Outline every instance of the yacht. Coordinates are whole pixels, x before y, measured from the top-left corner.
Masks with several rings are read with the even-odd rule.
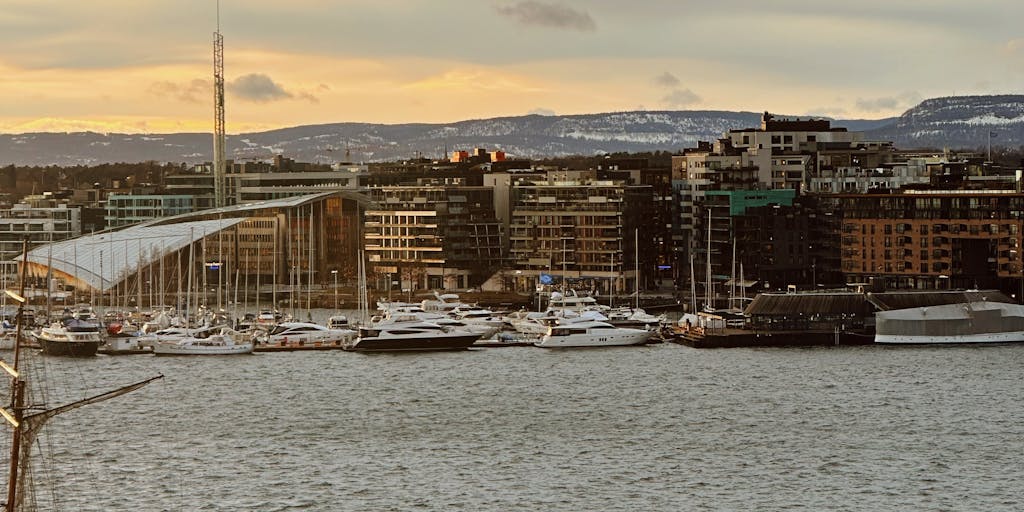
[[[473,345],[476,340],[480,338],[480,334],[468,331],[455,329],[447,329],[435,323],[418,321],[406,321],[388,324],[380,324],[359,329],[359,335],[346,349],[354,351],[413,351],[452,350],[465,349]]]
[[[243,334],[225,327],[218,333],[202,338],[191,336],[187,336],[174,341],[159,342],[153,346],[153,353],[159,356],[176,355],[232,355],[251,354],[254,349],[254,343]]]
[[[552,325],[546,334],[535,345],[539,347],[550,348],[591,347],[639,345],[646,343],[654,333],[646,330],[616,327],[606,322],[587,320],[583,320],[564,324]]]
[[[34,335],[44,354],[68,356],[94,356],[103,341],[97,324],[91,321],[74,318],[67,318],[59,322],[55,322],[48,326],[42,328]]]
[[[286,345],[290,344],[307,345],[319,344],[334,345],[341,345],[349,342],[354,339],[357,333],[350,329],[343,329],[329,328],[315,323],[299,322],[285,322],[278,325],[265,334],[259,336],[259,342],[274,345]]]

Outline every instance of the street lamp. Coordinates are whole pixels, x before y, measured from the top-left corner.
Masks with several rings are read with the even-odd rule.
[[[329,272],[333,275],[334,283],[334,295],[335,309],[337,312],[339,307],[338,294],[338,270],[334,269]]]

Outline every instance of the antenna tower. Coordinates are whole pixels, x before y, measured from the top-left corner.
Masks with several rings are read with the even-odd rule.
[[[213,166],[215,207],[225,207],[225,169],[226,165],[225,148],[225,104],[224,81],[224,60],[223,37],[219,31],[219,1],[217,7],[217,30],[214,34],[214,89],[215,109]]]

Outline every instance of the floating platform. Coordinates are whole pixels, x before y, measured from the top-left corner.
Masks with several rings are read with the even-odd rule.
[[[733,348],[758,347],[838,346],[867,345],[874,343],[874,334],[869,334],[843,331],[839,332],[815,331],[759,331],[726,328],[703,331],[696,329],[676,332],[671,341],[694,348]]]

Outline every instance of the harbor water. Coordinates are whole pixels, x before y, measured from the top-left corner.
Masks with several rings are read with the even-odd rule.
[[[494,348],[442,353],[364,354],[341,352],[301,352],[228,357],[172,358],[130,356],[48,360],[50,378],[65,374],[87,383],[85,395],[160,373],[166,378],[124,397],[71,412],[54,419],[42,447],[53,453],[32,476],[55,481],[43,494],[57,496],[62,510],[203,511],[421,511],[854,510],[1021,510],[1024,476],[1023,345],[938,347],[856,347],[702,350],[662,343],[653,346],[561,351],[526,347]]]

